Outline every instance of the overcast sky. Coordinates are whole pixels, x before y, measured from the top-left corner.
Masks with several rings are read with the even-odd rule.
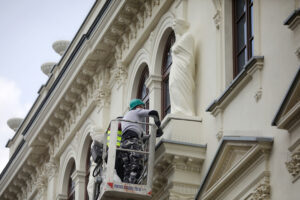
[[[48,78],[41,70],[41,65],[46,62],[59,62],[60,57],[52,48],[52,44],[58,40],[72,40],[77,32],[95,1],[96,0],[0,0],[0,173],[7,163],[9,158],[9,151],[5,146],[8,140],[13,137],[14,133],[6,124],[7,120],[13,117],[17,117],[24,118],[39,94],[37,93],[42,84],[46,83]]]

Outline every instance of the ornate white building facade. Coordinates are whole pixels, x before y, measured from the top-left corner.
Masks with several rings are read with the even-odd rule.
[[[103,136],[111,120],[126,113],[131,98],[142,98],[150,109],[155,109],[160,112],[164,133],[163,138],[157,139],[152,199],[220,199],[225,200],[246,199],[298,200],[300,195],[300,71],[300,0],[294,0],[134,0],[97,0],[82,25],[57,64],[49,63],[43,67],[49,76],[48,82],[41,87],[38,98],[12,138],[8,141],[7,146],[10,150],[10,159],[0,176],[0,200],[60,200],[71,199],[82,200],[89,199],[86,187],[91,178],[90,169],[90,145],[92,140]]]

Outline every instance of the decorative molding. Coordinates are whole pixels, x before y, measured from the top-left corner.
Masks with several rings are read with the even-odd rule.
[[[269,173],[268,165],[270,152],[272,147],[273,142],[272,138],[239,137],[224,137],[217,152],[214,160],[213,160],[209,170],[205,177],[197,194],[196,199],[201,199],[205,200],[214,199],[218,199],[223,192],[234,186],[232,184],[237,180],[254,170],[256,166],[264,166],[261,170],[262,175],[264,181],[268,181]],[[237,151],[236,157],[231,150]],[[256,179],[261,181],[261,174]],[[262,190],[259,186],[258,193]],[[239,148],[243,150],[239,153]],[[234,194],[235,196],[242,194]],[[253,187],[247,188],[249,189]],[[238,148],[234,147],[237,146]]]
[[[197,185],[185,184],[177,182],[173,182],[171,185],[170,194],[169,199],[179,200],[190,199],[194,199],[194,198],[199,186]]]
[[[126,66],[119,60],[117,60],[115,65],[111,68],[110,72],[111,76],[110,83],[109,85],[112,87],[115,83],[116,84],[119,86],[122,84],[124,84],[127,78],[128,72]]]
[[[215,8],[216,13],[215,14],[213,18],[216,28],[219,30],[222,20],[222,15],[221,11],[222,7],[222,4],[220,0],[212,0],[213,2],[213,4]]]
[[[252,193],[252,198],[251,196],[250,200],[268,200],[272,199],[270,197],[271,192],[270,191],[270,187],[271,189],[270,184],[269,177],[265,177],[264,182],[259,184],[255,189],[253,195]]]
[[[166,193],[177,198],[179,194],[176,192],[182,191],[183,196],[187,196],[190,197],[194,196],[199,185],[191,180],[183,179],[179,182],[174,179],[174,175],[175,177],[178,173],[182,174],[180,175],[187,174],[195,176],[200,176],[201,171],[205,156],[205,151],[206,147],[198,146],[194,146],[186,144],[177,143],[177,142],[172,143],[172,142],[163,141],[157,145],[156,153],[156,157],[153,182],[153,192],[154,198],[161,198],[161,195]]]
[[[213,18],[216,28],[219,29],[221,24],[222,19],[221,15],[221,11],[219,10],[218,10],[217,11]]]
[[[48,179],[48,180],[52,178],[57,172],[58,171],[58,167],[57,162],[53,159],[55,158],[51,157],[48,163],[45,164],[45,168]]]
[[[277,127],[281,129],[285,129],[289,131],[290,131],[294,130],[292,129],[298,126],[300,122],[300,104],[299,100],[300,94],[300,68],[299,68],[283,100],[272,122],[272,125]]]
[[[262,89],[260,89],[255,93],[254,98],[256,101],[257,102],[261,99],[262,95]]]
[[[294,181],[300,177],[300,147],[299,149],[292,153],[290,157],[290,160],[289,161],[285,163],[288,171],[292,176],[294,179]]]
[[[291,13],[289,17],[285,20],[284,25],[287,25],[291,30],[295,30],[298,26],[300,23],[300,8],[297,9],[292,12],[294,13]]]
[[[216,137],[218,140],[219,141],[222,139],[224,132],[223,130],[219,130],[216,135]]]

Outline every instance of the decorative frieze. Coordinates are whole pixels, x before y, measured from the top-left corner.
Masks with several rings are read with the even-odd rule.
[[[56,173],[58,169],[57,163],[52,156],[47,164],[46,162],[45,168],[48,179],[51,179]]]
[[[285,163],[288,170],[291,175],[295,178],[299,176],[300,174],[300,150],[299,148],[296,152],[292,153],[291,158],[289,161]]]
[[[114,67],[112,67],[110,71],[111,75],[110,85],[112,85],[116,83],[118,84],[116,85],[119,85],[124,82],[127,78],[127,69],[125,65],[119,60],[120,61],[117,61]]]
[[[259,184],[255,189],[253,194],[251,200],[270,200],[270,190],[271,186],[270,188],[269,178],[265,178],[264,182]]]

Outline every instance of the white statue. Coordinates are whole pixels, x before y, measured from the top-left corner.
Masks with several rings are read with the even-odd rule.
[[[181,36],[175,43],[172,48],[172,58],[173,62],[170,70],[169,83],[171,110],[171,114],[178,114],[191,116],[195,116],[194,101],[194,95],[195,83],[194,78],[195,74],[194,51],[194,41],[193,36],[187,32]]]

